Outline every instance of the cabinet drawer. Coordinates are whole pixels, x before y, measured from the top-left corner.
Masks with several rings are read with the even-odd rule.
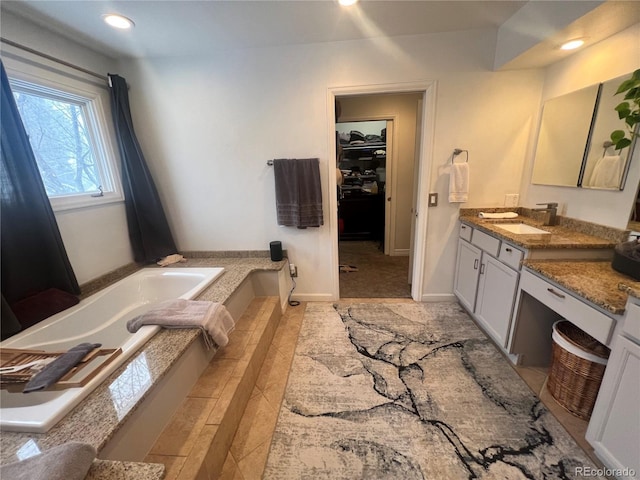
[[[524,255],[523,251],[509,244],[503,242],[500,247],[498,259],[515,269],[520,271],[520,264],[522,260]]]
[[[471,226],[465,224],[461,224],[460,226],[459,233],[459,237],[470,242],[471,240],[473,229]]]
[[[626,310],[626,315],[623,326],[623,333],[632,338],[636,342],[640,343],[640,306],[632,303],[628,303]]]
[[[498,255],[500,244],[500,240],[476,229],[473,233],[471,243],[473,244],[495,257],[499,256]]]
[[[615,324],[615,320],[594,308],[565,290],[531,273],[525,269],[521,275],[520,288],[526,291],[538,300],[575,325],[608,347]]]

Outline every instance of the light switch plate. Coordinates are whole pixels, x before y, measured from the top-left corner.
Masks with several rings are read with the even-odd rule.
[[[437,206],[438,204],[438,193],[430,193],[429,196],[428,200],[428,204],[430,207],[433,206]]]

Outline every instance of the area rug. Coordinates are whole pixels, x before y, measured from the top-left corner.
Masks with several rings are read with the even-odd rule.
[[[596,467],[461,308],[455,303],[407,303],[334,305],[318,303],[308,305],[263,478],[268,479],[565,479],[582,478],[578,473]]]

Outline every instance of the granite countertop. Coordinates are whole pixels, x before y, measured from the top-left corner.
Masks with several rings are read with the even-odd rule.
[[[152,387],[161,379],[180,356],[200,335],[199,330],[174,330],[162,329],[90,394],[74,409],[51,429],[45,433],[2,432],[0,436],[0,464],[17,461],[70,441],[89,443],[99,452],[148,394]],[[241,256],[243,252],[231,252],[210,256],[200,252],[193,252],[187,262],[174,264],[170,267],[225,267],[225,272],[199,296],[198,300],[208,300],[224,303],[250,273],[261,270],[279,271],[287,261],[273,262],[266,256]],[[88,477],[93,480],[119,478],[135,478],[139,480],[156,480],[164,477],[164,466],[144,463],[95,460]],[[128,366],[142,359],[146,362],[152,381],[138,387],[125,380],[127,392],[122,392],[117,403],[112,397],[110,387],[116,383]],[[118,273],[104,278],[101,287],[118,280]],[[97,290],[96,282],[91,282],[89,289]],[[122,268],[125,275],[131,272],[132,268]],[[122,395],[129,397],[123,401]]]
[[[569,261],[547,260],[536,260],[534,261],[525,261],[523,265],[534,271],[543,275],[558,284],[574,292],[585,299],[616,315],[624,314],[628,295],[640,298],[640,282],[613,270],[609,261]]]
[[[511,208],[487,208],[483,209],[471,208],[461,209],[459,220],[472,225],[479,229],[508,241],[513,244],[529,249],[571,249],[576,248],[587,249],[611,249],[618,243],[625,241],[630,231],[617,229],[558,215],[556,225],[552,226],[545,226],[542,220],[545,214],[523,207]],[[536,227],[551,233],[549,234],[515,234],[496,226],[504,223],[522,223]],[[479,217],[480,212],[496,213],[510,211],[518,213],[518,217],[507,219],[488,219]]]
[[[617,242],[591,234],[581,232],[562,226],[544,226],[542,222],[523,216],[511,219],[486,219],[475,216],[459,216],[460,221],[470,224],[479,229],[508,241],[513,244],[529,249],[565,249],[578,248],[611,249],[615,246]],[[497,225],[506,223],[522,223],[536,227],[551,233],[548,234],[515,234],[501,228]]]

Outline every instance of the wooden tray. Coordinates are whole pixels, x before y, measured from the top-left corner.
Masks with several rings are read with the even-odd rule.
[[[87,383],[122,353],[121,348],[115,349],[95,349],[90,352],[73,368],[58,381],[45,390],[58,390],[75,387],[82,387]],[[0,367],[19,366],[36,360],[62,356],[65,352],[50,352],[37,350],[4,348],[0,350]],[[0,374],[0,389],[5,389],[12,392],[21,392],[25,385],[38,371],[31,368],[27,368],[16,372]],[[97,363],[94,368],[79,379],[73,379],[95,359],[100,357],[104,357],[101,362]]]

